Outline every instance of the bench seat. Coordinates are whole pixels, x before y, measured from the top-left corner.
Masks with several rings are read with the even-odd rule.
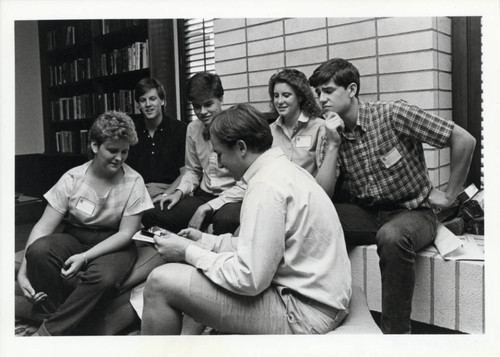
[[[411,319],[420,322],[462,332],[474,334],[481,334],[485,332],[485,300],[484,261],[462,261],[444,260],[433,245],[417,252],[416,265],[416,276]],[[370,310],[381,312],[381,281],[378,256],[375,245],[349,247],[349,255],[351,262],[353,285],[359,286],[364,290]],[[477,237],[476,241],[480,247],[484,244],[482,239]]]

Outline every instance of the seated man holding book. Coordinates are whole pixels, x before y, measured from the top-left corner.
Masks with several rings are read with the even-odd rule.
[[[247,186],[241,210],[241,228],[238,238],[229,233],[218,236],[210,235],[191,228],[184,229],[177,235],[172,233],[165,237],[155,237],[156,248],[168,263],[153,270],[145,286],[142,334],[181,334],[184,314],[203,324],[224,332],[243,334],[322,334],[334,330],[347,315],[351,296],[351,272],[342,230],[334,206],[324,191],[309,173],[290,162],[279,147],[271,148],[273,138],[268,124],[260,112],[249,105],[241,104],[221,112],[215,116],[210,127],[210,139],[221,166],[227,168],[236,180],[242,180]]]

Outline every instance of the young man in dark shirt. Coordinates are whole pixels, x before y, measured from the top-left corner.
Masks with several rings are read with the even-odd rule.
[[[144,118],[136,122],[136,127],[139,143],[131,149],[127,163],[142,175],[151,198],[155,201],[160,194],[173,192],[177,186],[184,168],[185,144],[187,124],[181,121],[173,119],[167,116],[164,109],[166,104],[164,88],[160,82],[153,78],[145,78],[138,82],[135,88],[135,99]]]
[[[447,207],[454,202],[466,178],[475,144],[475,139],[463,129],[452,122],[430,114],[401,100],[390,102],[365,102],[358,99],[360,86],[359,71],[349,62],[340,58],[335,58],[321,64],[309,79],[310,85],[314,87],[324,112],[328,144],[323,150],[336,152],[335,161],[328,163],[332,166],[331,180],[319,183],[331,197],[340,176],[340,191],[347,201],[335,205],[345,234],[346,242],[353,245],[377,244],[382,281],[382,315],[381,328],[384,333],[411,333],[410,321],[413,292],[415,281],[415,253],[433,241],[436,233],[437,223],[434,210]],[[450,176],[445,192],[433,187],[427,172],[422,142],[439,148],[449,146],[451,155]]]

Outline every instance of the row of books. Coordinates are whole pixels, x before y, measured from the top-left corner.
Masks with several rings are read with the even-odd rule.
[[[114,19],[110,20],[102,20],[101,23],[102,34],[106,34],[118,31],[120,31],[124,29],[142,24],[147,22],[147,20],[142,19],[131,19],[119,20]]]
[[[92,72],[92,62],[90,58],[78,58],[71,62],[62,64],[49,66],[50,86],[54,86],[68,84],[90,79],[93,77]]]
[[[92,21],[90,25],[88,21],[75,21],[72,25],[62,26],[59,28],[51,30],[47,32],[47,50],[50,51],[63,48],[90,40],[94,37],[119,31],[131,27],[146,23],[148,20],[139,19],[114,20],[108,20]]]
[[[87,154],[88,130],[84,129],[79,132],[75,131],[58,131],[55,133],[56,137],[56,151],[59,153],[74,153]]]
[[[78,120],[83,119],[93,118],[106,111],[111,110],[116,110],[131,114],[139,114],[139,110],[135,104],[134,94],[135,96],[135,90],[118,90],[118,91],[106,93],[96,93],[76,95],[71,97],[62,97],[51,101],[51,117],[52,121]]]
[[[104,76],[147,68],[149,67],[149,50],[148,39],[144,42],[137,42],[121,49],[116,49],[109,53],[103,53],[100,57],[100,61],[95,68],[96,72],[96,76]]]
[[[92,33],[87,23],[81,22],[77,22],[73,25],[70,25],[48,31],[47,34],[47,50],[50,51],[61,48],[63,48],[79,43],[90,40]]]

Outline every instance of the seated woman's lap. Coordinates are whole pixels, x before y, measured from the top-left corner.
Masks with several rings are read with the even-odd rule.
[[[121,250],[100,256],[91,261],[74,277],[70,279],[65,279],[60,276],[61,269],[68,258],[87,250],[89,246],[81,243],[79,239],[67,233],[55,233],[38,239],[27,248],[26,253],[28,278],[36,291],[45,291],[49,296],[54,297],[53,306],[61,305],[64,296],[68,296],[71,292],[81,281],[85,284],[98,284],[105,288],[118,289],[131,272],[137,258],[137,249],[133,243]]]
[[[277,291],[272,286],[257,296],[249,296],[236,294],[220,287],[209,280],[202,272],[191,266],[186,264],[169,263],[155,269],[156,281],[163,285],[167,300],[170,306],[184,312],[198,322],[223,332],[239,334],[291,334],[287,319],[286,308]]]

